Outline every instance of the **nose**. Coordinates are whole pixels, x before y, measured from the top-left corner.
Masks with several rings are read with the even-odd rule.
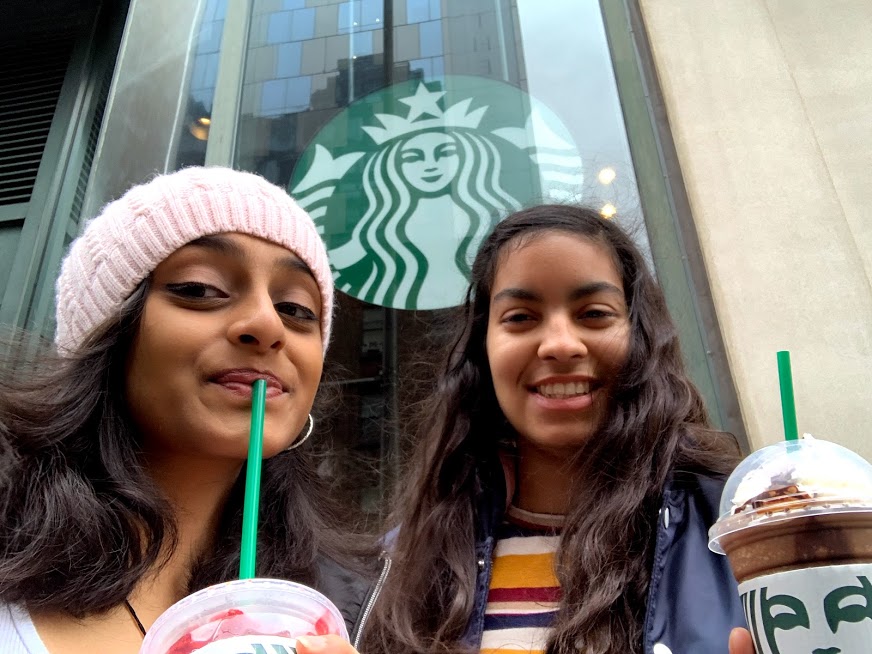
[[[588,352],[581,331],[574,321],[571,316],[562,316],[554,316],[543,325],[543,335],[539,346],[538,353],[540,358],[562,361],[586,356]]]
[[[231,320],[228,330],[228,338],[233,344],[246,346],[265,353],[271,350],[280,350],[285,346],[286,332],[285,326],[274,306],[271,298],[267,291],[253,292],[240,303]]]

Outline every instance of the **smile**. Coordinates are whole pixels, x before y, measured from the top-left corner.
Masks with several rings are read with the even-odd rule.
[[[535,392],[545,397],[555,399],[562,399],[587,395],[591,392],[591,386],[590,382],[570,382],[566,383],[559,383],[547,384],[535,387]]]

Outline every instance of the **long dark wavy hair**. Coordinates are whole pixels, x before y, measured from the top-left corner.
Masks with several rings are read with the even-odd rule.
[[[176,527],[168,503],[143,466],[139,436],[128,413],[124,395],[126,358],[139,326],[150,283],[146,279],[128,299],[117,316],[95,332],[75,356],[45,356],[30,364],[5,364],[0,370],[0,602],[23,603],[32,609],[68,612],[77,617],[101,613],[124,602],[144,574],[163,562],[176,543]],[[308,443],[296,450],[281,453],[263,462],[257,575],[289,579],[318,587],[319,554],[354,569],[367,548],[363,541],[345,536],[339,526],[345,517],[326,491],[324,482],[316,475],[312,444]],[[212,546],[193,568],[189,583],[190,591],[237,576],[245,475],[243,468],[226,502]]]
[[[482,245],[473,263],[471,286],[457,322],[460,326],[430,398],[422,407],[416,452],[400,490],[392,517],[394,564],[364,641],[363,652],[462,652],[478,645],[461,643],[473,610],[477,569],[475,545],[482,510],[500,514],[506,506],[488,507],[487,497],[504,499],[506,485],[498,458],[501,443],[515,436],[496,400],[485,346],[492,284],[503,255],[546,233],[558,231],[579,236],[609,249],[622,279],[631,327],[629,354],[615,382],[604,424],[581,446],[572,463],[576,482],[554,564],[563,594],[547,647],[549,653],[621,654],[642,653],[642,635],[658,513],[664,486],[670,475],[686,473],[726,474],[736,462],[738,452],[733,437],[710,429],[702,398],[687,376],[677,336],[663,296],[637,247],[622,229],[587,208],[547,204],[514,213],[498,225]]]

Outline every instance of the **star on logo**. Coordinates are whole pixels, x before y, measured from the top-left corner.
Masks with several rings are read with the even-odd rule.
[[[437,103],[446,93],[429,91],[424,84],[419,84],[414,96],[400,99],[399,101],[410,107],[407,119],[409,121],[413,121],[423,114],[428,114],[434,117],[440,117],[442,114],[442,110]]]

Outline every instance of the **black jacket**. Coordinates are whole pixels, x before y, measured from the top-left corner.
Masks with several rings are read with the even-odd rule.
[[[737,587],[726,557],[712,553],[708,548],[708,529],[716,519],[723,480],[711,477],[687,474],[676,478],[666,486],[660,511],[644,632],[644,653],[652,654],[654,645],[659,643],[658,654],[664,653],[663,644],[675,654],[726,654],[728,650],[728,635],[733,627],[746,625]],[[474,609],[463,640],[477,648],[481,641],[495,543],[494,532],[501,520],[505,505],[504,494],[494,491],[482,497],[479,507],[479,529],[476,547],[478,574]]]
[[[390,558],[384,557],[382,561],[382,571],[377,581],[373,581],[346,569],[328,559],[322,559],[319,564],[317,590],[330,599],[337,607],[343,616],[352,645],[357,648],[364,627],[379,593],[390,566]]]

